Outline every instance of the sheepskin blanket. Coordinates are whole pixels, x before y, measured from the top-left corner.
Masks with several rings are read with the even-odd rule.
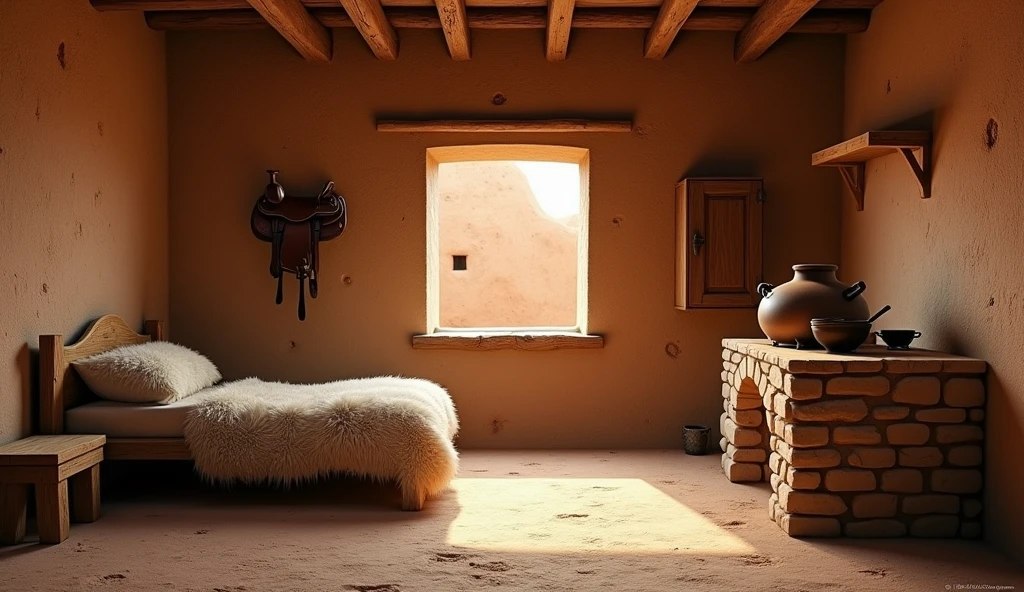
[[[383,480],[397,479],[405,499],[431,496],[445,489],[458,470],[458,455],[451,442],[458,430],[457,416],[450,396],[442,387],[427,380],[393,377],[379,377],[314,384],[293,384],[261,381],[255,377],[211,387],[196,395],[196,405],[186,420],[184,435],[199,472],[213,481],[272,482],[286,484],[338,473],[356,474]]]

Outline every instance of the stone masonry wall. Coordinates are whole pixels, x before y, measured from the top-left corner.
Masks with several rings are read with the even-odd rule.
[[[893,352],[879,346],[863,346],[856,354],[840,355],[775,348],[760,340],[723,340],[723,368],[722,463],[726,476],[733,482],[769,480],[773,489],[768,514],[790,536],[915,537],[980,537],[986,362],[920,350]]]

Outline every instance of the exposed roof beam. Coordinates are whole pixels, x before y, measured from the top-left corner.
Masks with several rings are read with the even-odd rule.
[[[99,11],[173,11],[196,10],[236,10],[249,8],[248,0],[91,0],[92,6]],[[658,7],[663,4],[663,0],[576,0],[575,8],[643,8]],[[548,6],[548,0],[465,0],[466,7],[508,7],[513,8],[544,7]],[[882,0],[820,0],[816,8],[823,9],[870,9],[880,4]],[[699,8],[758,8],[765,0],[700,0],[698,4]],[[435,0],[382,0],[383,7],[431,7],[435,5]],[[337,6],[337,0],[300,0],[309,9],[322,8],[332,8]]]
[[[748,24],[737,34],[733,59],[739,63],[747,63],[755,61],[773,44],[817,4],[818,0],[765,0]]]
[[[566,59],[574,8],[576,0],[549,0],[547,18],[546,56],[549,61],[561,61]]]
[[[386,16],[379,0],[339,0],[345,11],[376,57],[382,60],[396,60],[398,55],[398,40],[397,35]]]
[[[157,30],[247,30],[267,28],[267,24],[255,11],[190,11],[146,12],[146,21],[150,28]],[[658,9],[576,9],[573,14],[572,28],[611,29],[651,29],[656,19]],[[546,10],[536,8],[504,9],[467,8],[467,17],[469,29],[544,29],[547,25]],[[870,12],[865,10],[843,11],[822,11],[814,10],[789,30],[793,33],[834,34],[860,33],[867,30],[870,20]],[[738,32],[749,22],[753,13],[749,10],[711,9],[697,8],[681,28],[687,31],[715,31]],[[384,11],[394,28],[427,29],[441,29],[441,24],[436,9],[412,8],[389,8]],[[319,9],[311,12],[326,28],[351,28],[355,25],[343,9]]]
[[[322,24],[312,17],[298,0],[248,0],[249,4],[308,61],[329,62],[332,56],[332,36]]]
[[[440,21],[449,51],[452,59],[459,61],[469,60],[471,56],[469,27],[466,12],[465,0],[435,0]]]
[[[645,57],[651,59],[661,59],[665,57],[678,33],[697,5],[697,0],[664,0],[654,24],[646,36],[644,48]]]

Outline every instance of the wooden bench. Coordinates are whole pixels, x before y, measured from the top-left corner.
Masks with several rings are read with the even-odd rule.
[[[0,446],[0,544],[17,544],[25,537],[28,485],[35,485],[39,537],[41,543],[58,544],[68,537],[70,520],[77,522],[93,522],[100,517],[100,485],[99,464],[103,459],[103,447],[107,438],[102,435],[48,435],[31,437]],[[69,508],[69,479],[73,505]]]

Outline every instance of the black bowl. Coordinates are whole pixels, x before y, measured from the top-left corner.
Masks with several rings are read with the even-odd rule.
[[[852,321],[829,319],[813,319],[810,324],[814,338],[830,353],[843,353],[852,352],[865,342],[870,333],[871,324],[864,320]]]
[[[915,339],[921,336],[921,333],[915,330],[900,329],[896,330],[891,329],[889,330],[883,330],[875,332],[885,343],[889,349],[910,349],[910,343]]]

